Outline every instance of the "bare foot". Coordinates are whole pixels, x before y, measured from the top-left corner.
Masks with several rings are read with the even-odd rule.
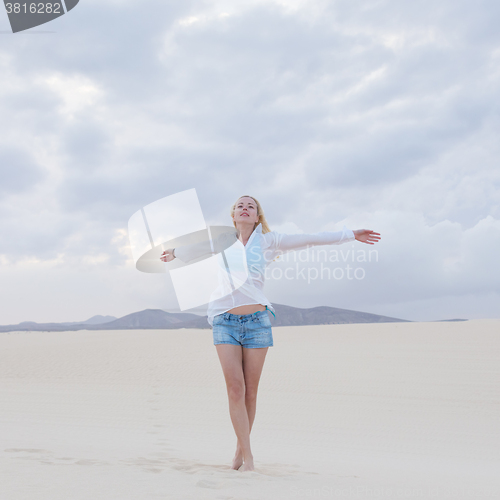
[[[243,464],[238,470],[241,471],[254,471],[254,467],[253,460],[252,461],[248,461]]]
[[[231,467],[231,469],[238,470],[242,466],[243,462],[243,455],[241,452],[237,451],[234,458],[233,459]]]

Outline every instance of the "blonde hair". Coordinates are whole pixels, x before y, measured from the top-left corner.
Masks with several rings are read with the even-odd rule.
[[[237,204],[240,199],[244,197],[248,197],[252,198],[255,202],[257,206],[258,221],[255,223],[254,228],[260,223],[262,226],[262,232],[263,234],[271,232],[264,214],[264,212],[259,202],[255,197],[248,195],[241,195],[232,206],[230,210],[230,214],[232,218],[233,218],[235,210]],[[236,223],[233,219],[233,224],[236,229]]]

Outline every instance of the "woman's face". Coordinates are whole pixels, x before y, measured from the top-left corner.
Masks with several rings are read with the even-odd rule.
[[[257,206],[255,202],[252,198],[248,197],[241,197],[236,204],[234,212],[233,219],[236,223],[243,223],[251,225],[255,225],[258,221]]]

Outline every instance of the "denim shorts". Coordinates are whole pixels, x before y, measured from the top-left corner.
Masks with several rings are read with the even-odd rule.
[[[267,310],[245,315],[235,315],[227,312],[218,315],[213,318],[213,335],[214,345],[221,344],[230,344],[244,347],[245,348],[261,348],[273,346],[273,339],[270,319]]]

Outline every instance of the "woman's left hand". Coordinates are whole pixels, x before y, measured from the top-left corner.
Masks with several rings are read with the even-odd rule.
[[[353,231],[356,240],[365,243],[370,244],[372,245],[380,240],[380,233],[377,233],[371,230],[363,229],[359,229]]]

